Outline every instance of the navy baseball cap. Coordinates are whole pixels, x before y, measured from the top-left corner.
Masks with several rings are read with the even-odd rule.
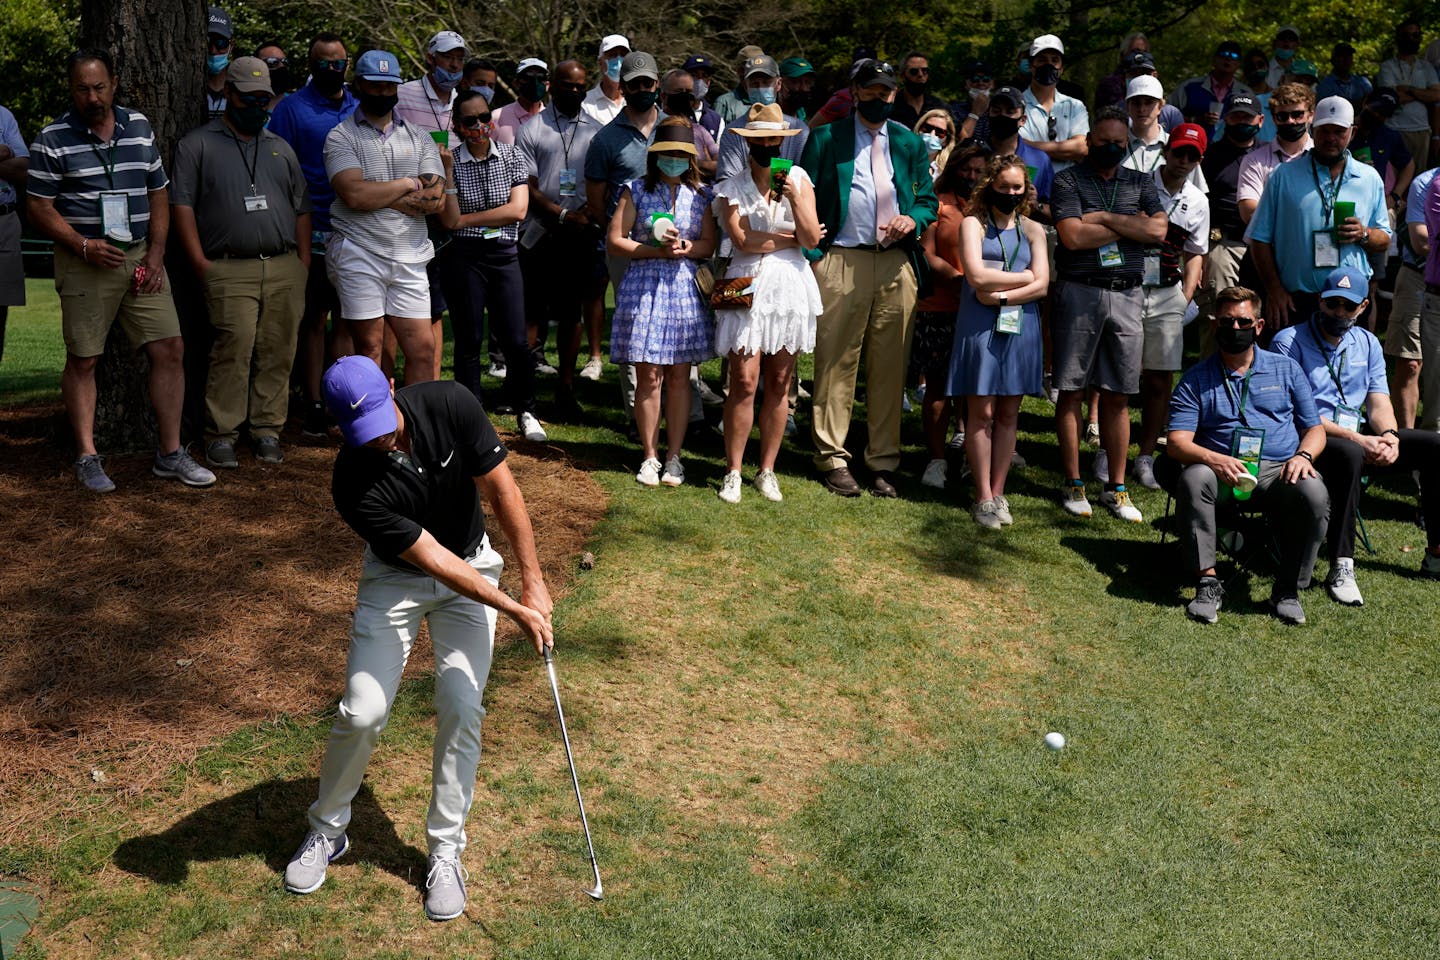
[[[323,393],[326,407],[336,422],[346,442],[353,446],[361,446],[399,428],[389,380],[372,360],[365,356],[351,355],[339,358],[325,373],[323,380]]]
[[[369,50],[362,54],[356,63],[355,72],[356,79],[378,82],[389,82],[400,83],[402,79],[399,69],[399,60],[394,54],[383,50]]]
[[[1358,305],[1368,297],[1369,279],[1356,267],[1341,267],[1334,270],[1327,275],[1324,286],[1320,294],[1321,300],[1333,297],[1340,297]]]
[[[231,18],[225,10],[217,6],[209,6],[207,11],[208,19],[208,33],[212,35],[218,35],[228,40],[233,38],[233,28]]]
[[[705,70],[713,73],[714,69],[713,61],[709,57],[702,55],[693,55],[688,57],[684,64],[683,69],[687,72],[693,73],[697,70]]]
[[[1018,107],[1023,107],[1025,102],[1021,91],[1014,87],[1010,86],[1000,88],[992,93],[990,99],[991,103],[1001,100],[1009,101],[1012,109]]]

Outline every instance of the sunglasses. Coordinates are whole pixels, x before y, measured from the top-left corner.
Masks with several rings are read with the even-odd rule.
[[[921,128],[922,132],[928,132],[944,140],[948,140],[950,136],[949,130],[943,127],[938,127],[934,125],[928,124]]]
[[[1343,313],[1347,313],[1359,305],[1343,297],[1332,297],[1321,300],[1322,304],[1333,311],[1338,311]]]
[[[267,57],[262,60],[269,68],[273,70],[280,67],[288,67],[289,62],[287,57]]]
[[[1276,122],[1285,122],[1300,121],[1304,119],[1308,111],[1304,110],[1289,111],[1273,113],[1273,116]]]
[[[328,60],[316,59],[311,61],[313,70],[331,70],[344,73],[348,65],[348,59]]]
[[[993,155],[994,151],[988,142],[974,137],[961,141],[959,146],[962,151],[974,149],[979,151],[982,155],[987,156]]]
[[[930,71],[928,67],[914,67],[906,69],[907,74],[914,76],[928,75]]]
[[[456,123],[461,127],[472,129],[477,129],[490,123],[493,116],[492,112],[489,111],[473,115],[456,117]]]
[[[974,83],[986,83],[991,82],[992,78],[989,74],[977,74],[972,76],[968,79]]]
[[[1049,141],[1054,141],[1058,139],[1057,126],[1057,118],[1053,115],[1048,115],[1047,120],[1047,133]]]
[[[1217,323],[1222,326],[1228,326],[1241,330],[1253,328],[1257,322],[1256,318],[1217,316]]]
[[[1236,51],[1218,51],[1216,56],[1228,60],[1237,61],[1241,59],[1241,54]]]
[[[267,105],[272,98],[268,95],[261,93],[251,93],[241,94],[237,93],[237,96],[241,103],[247,106],[260,106]]]
[[[1198,151],[1183,148],[1171,150],[1171,155],[1173,159],[1183,162],[1197,162],[1201,160],[1201,156]]]
[[[217,51],[224,51],[229,49],[231,45],[231,40],[212,33],[209,37],[209,45]]]

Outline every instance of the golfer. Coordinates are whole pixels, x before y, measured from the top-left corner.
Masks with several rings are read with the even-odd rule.
[[[313,892],[323,884],[328,864],[347,851],[351,804],[389,712],[423,617],[428,619],[434,651],[437,727],[427,828],[429,855],[424,911],[432,921],[458,918],[466,907],[465,872],[460,862],[481,747],[482,696],[491,661],[497,609],[515,621],[541,652],[553,644],[552,603],[540,569],[524,500],[505,461],[506,452],[475,395],[455,381],[422,382],[396,391],[372,359],[346,355],[328,368],[323,383],[325,401],[345,440],[334,465],[332,495],[341,517],[367,543],[352,627],[346,685],[321,768],[317,801],[308,809],[309,831],[285,871],[284,888],[299,895]],[[497,588],[503,562],[486,535],[479,496],[484,496],[521,566],[521,598],[518,602]]]

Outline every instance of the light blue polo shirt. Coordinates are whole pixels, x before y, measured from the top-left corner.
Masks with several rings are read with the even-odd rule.
[[[1385,362],[1381,344],[1374,335],[1362,327],[1356,326],[1347,331],[1333,349],[1324,339],[1313,317],[1309,322],[1295,325],[1278,332],[1272,340],[1271,350],[1296,360],[1308,378],[1319,414],[1324,419],[1337,422],[1336,408],[1340,403],[1363,410],[1367,396],[1372,393],[1389,394]]]
[[[1433,168],[1415,175],[1407,191],[1407,200],[1405,214],[1405,222],[1407,229],[1410,224],[1425,224],[1425,200],[1431,183],[1435,177],[1440,172],[1440,168]],[[1423,268],[1423,264],[1416,256],[1410,245],[1400,244],[1403,262]]]
[[[1271,244],[1281,282],[1288,292],[1319,293],[1333,267],[1315,267],[1313,260],[1313,233],[1333,226],[1326,220],[1320,190],[1328,197],[1333,185],[1328,170],[1314,161],[1311,153],[1277,167],[1267,182],[1249,231],[1250,239]],[[1347,150],[1335,200],[1355,202],[1355,214],[1366,226],[1390,232],[1383,180],[1374,169],[1353,159]],[[1372,273],[1367,254],[1360,243],[1345,243],[1339,248],[1339,266],[1358,269],[1368,278]]]
[[[1182,377],[1170,400],[1168,430],[1193,431],[1197,445],[1229,456],[1234,431],[1242,425],[1265,430],[1262,460],[1283,461],[1292,458],[1298,448],[1300,432],[1318,426],[1320,421],[1310,384],[1301,368],[1293,359],[1256,347],[1247,395],[1244,374],[1231,374],[1218,354],[1191,367]],[[1239,414],[1238,399],[1245,398],[1243,421]]]

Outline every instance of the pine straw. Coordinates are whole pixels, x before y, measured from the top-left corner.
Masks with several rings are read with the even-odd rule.
[[[0,502],[5,503],[7,548],[0,576],[0,819],[0,845],[20,840],[57,811],[26,802],[44,782],[84,783],[93,767],[102,767],[118,795],[136,794],[207,745],[238,729],[289,714],[308,714],[330,705],[341,691],[348,630],[363,544],[337,517],[328,493],[335,446],[288,444],[283,466],[263,466],[247,458],[210,490],[192,490],[150,475],[148,457],[117,458],[106,464],[119,489],[101,497],[79,489],[57,433],[58,409],[0,410]],[[575,560],[606,505],[600,486],[554,450],[519,441],[509,461],[526,496],[547,580],[556,596],[575,569]],[[430,671],[430,646],[421,643],[406,672],[412,676]],[[508,639],[515,628],[502,618],[498,639]],[[508,552],[502,537],[491,529],[500,551]],[[517,587],[509,571],[504,586]]]

